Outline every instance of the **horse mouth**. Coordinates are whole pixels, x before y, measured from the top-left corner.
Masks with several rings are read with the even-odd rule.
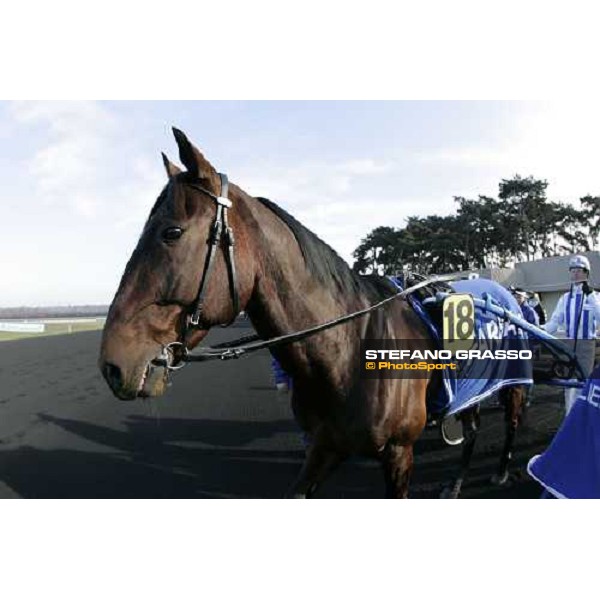
[[[144,368],[137,387],[136,394],[137,398],[146,398],[154,396],[160,396],[165,392],[169,382],[169,372],[167,368],[153,364],[153,361],[149,361]]]
[[[137,390],[137,397],[147,397],[147,394],[144,392],[144,388],[151,368],[152,368],[150,363],[147,363],[145,368],[142,374]]]

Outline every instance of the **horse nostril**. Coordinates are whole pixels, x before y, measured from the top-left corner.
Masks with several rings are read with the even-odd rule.
[[[112,389],[120,389],[122,382],[122,374],[120,368],[110,363],[105,363],[103,368],[103,372],[104,376]]]

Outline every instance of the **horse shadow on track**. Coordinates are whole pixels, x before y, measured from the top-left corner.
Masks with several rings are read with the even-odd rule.
[[[81,440],[77,448],[42,449],[30,446],[0,450],[0,479],[23,498],[281,498],[298,473],[304,457],[297,427],[292,420],[284,419],[261,422],[203,419],[154,418],[136,415],[127,417],[124,429],[116,429],[88,422],[42,414],[37,415],[41,422],[58,427]],[[518,442],[509,485],[501,489],[490,486],[489,481],[499,456],[499,440],[481,439],[462,497],[495,498],[534,498],[539,496],[539,487],[524,472],[529,457],[540,451],[540,433],[532,431]],[[415,447],[416,460],[410,494],[411,498],[436,498],[457,464],[461,447],[447,448],[435,432],[427,432]],[[320,489],[317,498],[381,498],[384,492],[382,472],[377,462],[357,459],[344,463]]]
[[[162,419],[159,426],[152,418],[136,416],[127,419],[127,430],[116,430],[87,422],[39,414],[39,420],[59,427],[100,448],[96,451],[73,449],[41,449],[28,446],[0,451],[0,478],[20,497],[31,498],[281,498],[299,471],[304,455],[299,442],[294,445],[285,440],[280,446],[275,442],[270,449],[243,447],[260,438],[298,436],[296,424],[287,420],[252,423],[198,419]],[[364,479],[351,473],[349,485],[333,488],[343,497],[373,497],[368,480],[357,486],[356,480]]]

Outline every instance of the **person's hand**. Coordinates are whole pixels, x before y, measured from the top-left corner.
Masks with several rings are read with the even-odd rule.
[[[582,291],[586,296],[591,294],[593,291],[593,290],[589,285],[587,281],[584,281],[582,285]]]

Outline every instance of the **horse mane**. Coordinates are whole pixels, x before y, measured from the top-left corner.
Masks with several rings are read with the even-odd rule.
[[[319,282],[327,286],[334,285],[342,295],[349,297],[362,293],[372,300],[379,300],[389,296],[397,291],[391,282],[385,278],[374,275],[359,275],[353,272],[335,250],[281,207],[269,199],[262,197],[255,198],[283,221],[293,234],[298,244],[308,269]]]

